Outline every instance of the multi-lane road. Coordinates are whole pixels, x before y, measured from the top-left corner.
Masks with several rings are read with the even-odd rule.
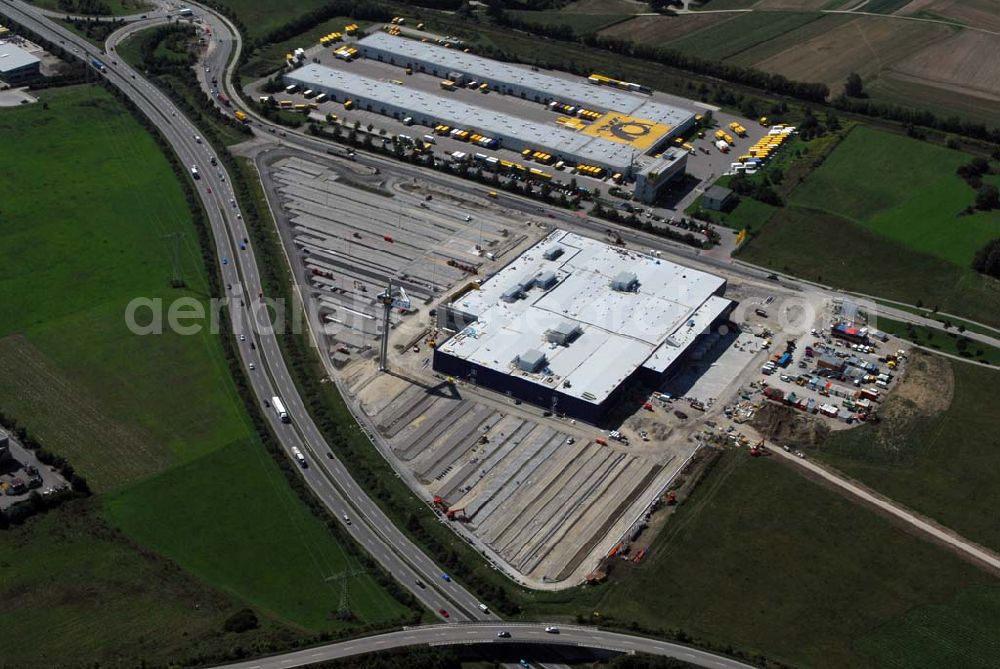
[[[448,645],[493,644],[499,646],[515,644],[542,644],[553,646],[585,647],[621,653],[640,653],[673,657],[695,665],[717,669],[748,669],[751,665],[696,649],[663,641],[575,626],[555,628],[555,632],[547,632],[545,625],[520,623],[499,625],[480,624],[432,625],[408,628],[399,631],[317,647],[273,657],[268,657],[227,665],[225,669],[283,669],[343,658],[363,652],[381,651],[417,645]],[[508,633],[510,637],[498,638],[499,630]]]
[[[185,166],[198,166],[201,179],[194,181],[209,220],[218,255],[219,267],[230,303],[231,326],[235,335],[244,334],[247,340],[239,342],[239,351],[253,389],[276,435],[288,454],[294,446],[306,453],[311,465],[301,471],[307,483],[337,518],[350,517],[352,522],[343,526],[364,549],[432,612],[448,611],[452,620],[496,620],[496,615],[479,610],[477,597],[457,583],[442,580],[442,571],[421,549],[409,540],[365,493],[332,452],[305,408],[279,349],[277,337],[266,327],[248,327],[262,311],[259,296],[264,291],[246,224],[231,200],[230,180],[222,163],[212,167],[213,149],[199,139],[201,133],[165,95],[117,57],[105,55],[102,51],[40,14],[35,8],[13,0],[2,0],[0,11],[52,42],[64,45],[85,60],[100,58],[107,66],[105,77],[128,96],[162,132]],[[293,421],[288,425],[278,420],[276,413],[265,406],[273,396],[281,397]]]
[[[215,242],[222,282],[226,285],[232,336],[238,337],[238,349],[254,393],[288,457],[295,447],[307,454],[310,466],[301,470],[306,482],[355,540],[426,607],[443,618],[439,612],[448,611],[447,621],[481,622],[467,633],[464,626],[427,627],[399,633],[394,646],[388,646],[381,635],[309,650],[310,658],[300,652],[260,661],[260,666],[298,666],[324,659],[316,654],[329,653],[330,658],[370,652],[388,647],[434,643],[467,643],[473,640],[494,640],[499,618],[491,612],[482,610],[476,597],[459,584],[442,578],[443,570],[400,531],[360,487],[332,451],[307,412],[280,351],[276,335],[267,327],[259,297],[264,293],[249,234],[230,187],[231,180],[221,162],[213,167],[214,150],[200,139],[201,133],[166,96],[127,64],[52,21],[40,10],[17,0],[0,0],[0,13],[87,62],[96,57],[108,66],[102,76],[127,96],[160,130],[184,166],[197,166],[200,178],[195,181]],[[569,630],[558,642],[612,649],[626,643],[649,652],[683,658],[702,666],[732,668],[746,666],[728,659],[681,646],[594,629]],[[221,67],[232,55],[231,45],[241,46],[236,29],[220,15],[207,14],[215,30],[230,37],[216,42],[216,58]],[[164,19],[163,13],[155,13],[116,32],[107,46],[111,49],[130,32]],[[554,643],[553,637],[537,626],[527,627],[520,641],[531,643]],[[281,396],[292,422],[284,423],[266,406],[273,396]]]

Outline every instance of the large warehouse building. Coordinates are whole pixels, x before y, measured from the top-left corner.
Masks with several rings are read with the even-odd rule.
[[[693,352],[706,346],[706,336],[730,314],[736,303],[722,297],[727,284],[723,278],[563,231],[555,231],[479,286],[438,309],[438,324],[456,333],[435,349],[433,364],[435,370],[589,422],[598,422],[635,382],[658,386]]]
[[[353,100],[356,107],[400,119],[410,117],[415,124],[432,127],[441,123],[497,138],[505,148],[517,151],[527,148],[548,150],[553,156],[603,167],[609,171],[631,173],[634,151],[630,145],[612,142],[553,124],[540,123],[461,102],[450,96],[425,92],[414,88],[387,84],[379,80],[316,64],[309,64],[284,75],[285,82],[326,94],[334,101]]]
[[[0,80],[8,84],[15,85],[39,76],[41,60],[20,47],[8,42],[0,42]]]
[[[504,94],[517,96],[543,104],[553,101],[594,110],[606,114],[616,114],[654,125],[646,129],[649,134],[655,134],[656,145],[651,144],[644,148],[651,151],[661,144],[694,124],[694,112],[651,100],[648,96],[637,95],[568,78],[557,76],[453,49],[379,32],[375,32],[359,41],[358,48],[365,57],[406,67],[441,78],[459,77],[488,83],[491,89]]]
[[[571,165],[579,164],[599,167],[611,174],[619,173],[637,179],[636,197],[642,202],[653,202],[672,179],[685,173],[688,153],[673,148],[673,140],[694,127],[696,116],[694,112],[641,95],[597,84],[578,77],[554,75],[417,40],[376,32],[356,42],[359,52],[367,58],[453,82],[485,85],[495,93],[519,97],[557,111],[564,116],[552,116],[552,123],[518,116],[518,105],[501,107],[484,97],[474,100],[451,93],[428,92],[417,87],[390,85],[383,79],[355,74],[339,66],[335,68],[311,63],[283,75],[286,83],[324,94],[336,102],[352,101],[357,108],[432,128],[443,125],[497,139],[505,149],[519,152],[525,149],[544,152]]]

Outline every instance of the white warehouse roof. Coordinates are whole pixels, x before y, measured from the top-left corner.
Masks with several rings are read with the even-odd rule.
[[[593,137],[553,124],[545,124],[461,102],[450,96],[434,94],[403,86],[394,85],[372,78],[317,64],[309,64],[284,75],[284,80],[302,87],[324,92],[333,92],[353,98],[360,105],[367,101],[373,102],[373,111],[379,111],[376,105],[385,105],[389,111],[402,110],[415,116],[424,115],[437,122],[475,131],[488,136],[514,139],[532,147],[548,149],[553,155],[571,156],[583,162],[593,163],[626,172],[632,162],[634,150],[631,146]]]
[[[28,66],[40,63],[40,59],[23,49],[13,44],[6,42],[0,43],[0,74],[13,71]]]
[[[694,112],[651,100],[649,97],[636,95],[587,82],[554,75],[464,52],[460,49],[446,48],[438,45],[392,35],[382,32],[376,32],[358,41],[364,55],[366,47],[393,54],[399,58],[433,64],[447,72],[456,71],[489,83],[494,89],[499,84],[523,87],[558,100],[602,112],[613,111],[624,113],[676,127],[693,118]]]
[[[726,279],[644,254],[615,247],[558,229],[474,290],[463,295],[452,307],[477,319],[439,347],[441,352],[502,373],[517,375],[591,403],[601,403],[640,366],[662,373],[733,303],[719,296],[725,288]],[[549,291],[533,286],[519,299],[508,303],[500,297],[509,287],[517,285],[525,274],[534,274],[552,270],[561,280]],[[534,374],[515,369],[517,356],[536,349],[545,353],[545,368]],[[581,333],[568,345],[546,342],[546,332],[564,329],[573,324]],[[633,273],[638,282],[635,292],[622,292],[611,289],[612,280],[621,273]],[[559,245],[566,251],[554,260],[545,259],[545,251]]]

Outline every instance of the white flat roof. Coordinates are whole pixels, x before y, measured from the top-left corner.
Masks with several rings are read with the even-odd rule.
[[[424,115],[451,126],[474,130],[488,136],[502,136],[514,138],[534,147],[548,149],[555,155],[561,154],[575,157],[584,162],[590,161],[625,171],[632,162],[634,150],[630,145],[610,141],[571,130],[554,123],[546,124],[464,103],[449,95],[434,94],[337,69],[317,64],[309,64],[284,75],[285,81],[316,90],[329,90]]]
[[[591,403],[601,402],[641,365],[662,372],[688,348],[698,334],[703,333],[732,302],[714,294],[726,285],[723,278],[633,251],[618,248],[558,229],[481,285],[480,289],[468,292],[451,306],[478,319],[440,346],[440,351],[488,368],[529,379]],[[552,270],[559,282],[547,291],[534,286],[515,302],[504,302],[501,295],[523,278]],[[546,354],[547,364],[543,371],[535,374],[518,371],[512,363],[516,356],[535,348]],[[579,326],[581,334],[567,346],[546,343],[545,332],[567,321]],[[610,289],[610,280],[623,271],[635,273],[639,284],[636,292],[620,292]],[[544,259],[545,251],[559,245],[565,251],[555,260]]]
[[[358,42],[360,47],[370,47],[391,53],[401,58],[431,63],[447,71],[457,71],[488,82],[493,86],[500,84],[516,85],[547,94],[558,100],[602,112],[616,111],[677,127],[695,115],[693,111],[654,101],[648,97],[628,93],[604,86],[592,84],[582,79],[576,80],[532,70],[526,67],[503,62],[467,53],[457,48],[450,48],[376,31]]]
[[[40,63],[40,59],[27,51],[13,44],[6,42],[0,42],[0,74],[22,68],[36,63]]]

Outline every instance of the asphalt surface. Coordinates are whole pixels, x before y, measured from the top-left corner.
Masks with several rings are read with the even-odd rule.
[[[230,201],[233,196],[224,166],[211,167],[212,148],[194,138],[202,134],[165,95],[120,59],[106,56],[96,47],[44,17],[34,7],[12,0],[1,0],[0,11],[56,44],[62,44],[85,60],[98,57],[108,66],[103,76],[120,89],[158,126],[185,166],[198,166],[202,178],[194,183],[203,202],[216,244],[223,284],[231,287],[226,296],[232,299],[231,312],[233,333],[246,335],[246,341],[239,344],[240,354],[255,394],[268,420],[290,459],[293,446],[305,453],[310,465],[301,472],[309,486],[339,520],[348,515],[352,524],[341,523],[357,542],[426,607],[444,620],[440,610],[449,612],[448,620],[498,620],[494,614],[479,611],[477,598],[458,583],[441,579],[443,571],[399,530],[359,486],[329,448],[303,404],[280,351],[276,336],[266,327],[253,328],[254,311],[262,290],[259,269],[249,240],[245,251],[239,251],[239,242],[251,236]],[[275,396],[280,396],[292,420],[290,424],[280,422],[274,410],[263,405]],[[148,26],[152,19],[129,24],[137,30]],[[128,31],[120,30],[113,36],[119,41]],[[249,371],[249,363],[254,363],[257,370]]]
[[[306,411],[278,348],[276,337],[266,328],[249,328],[254,319],[251,309],[261,291],[260,276],[250,243],[245,251],[238,251],[239,241],[250,236],[229,200],[232,195],[224,168],[211,168],[212,149],[194,138],[201,134],[163,94],[116,57],[117,64],[85,40],[46,19],[40,10],[15,0],[0,0],[0,11],[52,41],[73,48],[81,58],[100,57],[109,67],[104,77],[127,94],[162,131],[184,165],[197,165],[203,178],[195,183],[207,212],[220,257],[220,271],[234,301],[231,312],[233,331],[247,333],[247,341],[239,346],[243,364],[256,363],[256,371],[248,371],[256,397],[263,403],[278,394],[292,417],[291,424],[281,423],[272,409],[264,412],[288,455],[294,446],[306,453],[311,465],[301,472],[312,489],[338,519],[347,514],[354,522],[344,527],[375,559],[431,611],[449,610],[449,621],[489,621],[493,624],[428,626],[330,645],[231,666],[246,667],[289,667],[388,648],[431,643],[495,643],[498,628],[515,630],[518,642],[578,645],[671,656],[706,667],[744,667],[739,662],[675,644],[588,628],[566,628],[558,635],[544,633],[544,626],[499,624],[497,616],[479,611],[476,597],[456,583],[442,581],[439,567],[392,524],[337,460]],[[768,272],[730,263],[641,232],[621,230],[627,242],[640,248],[658,248],[699,264],[713,266],[758,282]],[[216,36],[225,35],[210,55],[210,68],[218,73],[242,45],[237,31],[224,18],[201,9]],[[572,213],[544,209],[553,222],[574,226],[599,234],[612,225]],[[358,153],[359,162],[386,166],[427,179],[428,173],[396,162]],[[329,145],[288,130],[284,143],[322,153]],[[537,214],[544,210],[525,198],[502,195],[503,203],[513,210]],[[136,21],[114,34],[110,47],[130,32],[164,18],[150,13],[150,19]],[[455,179],[445,179],[451,187],[477,194],[483,187]],[[232,100],[240,101],[227,76],[221,77]],[[793,281],[784,281],[784,289],[802,289]],[[915,319],[910,313],[898,312],[902,320]],[[419,578],[426,586],[422,588],[414,585]]]
[[[438,625],[407,628],[400,631],[336,643],[285,654],[226,665],[224,669],[279,669],[338,659],[363,653],[419,645],[496,644],[539,644],[597,648],[626,653],[640,653],[673,657],[695,665],[717,669],[746,669],[752,666],[727,658],[684,646],[667,642],[583,627],[559,627],[559,633],[547,633],[543,624],[468,624],[464,625]],[[498,638],[496,633],[501,630],[509,632],[511,638]]]

